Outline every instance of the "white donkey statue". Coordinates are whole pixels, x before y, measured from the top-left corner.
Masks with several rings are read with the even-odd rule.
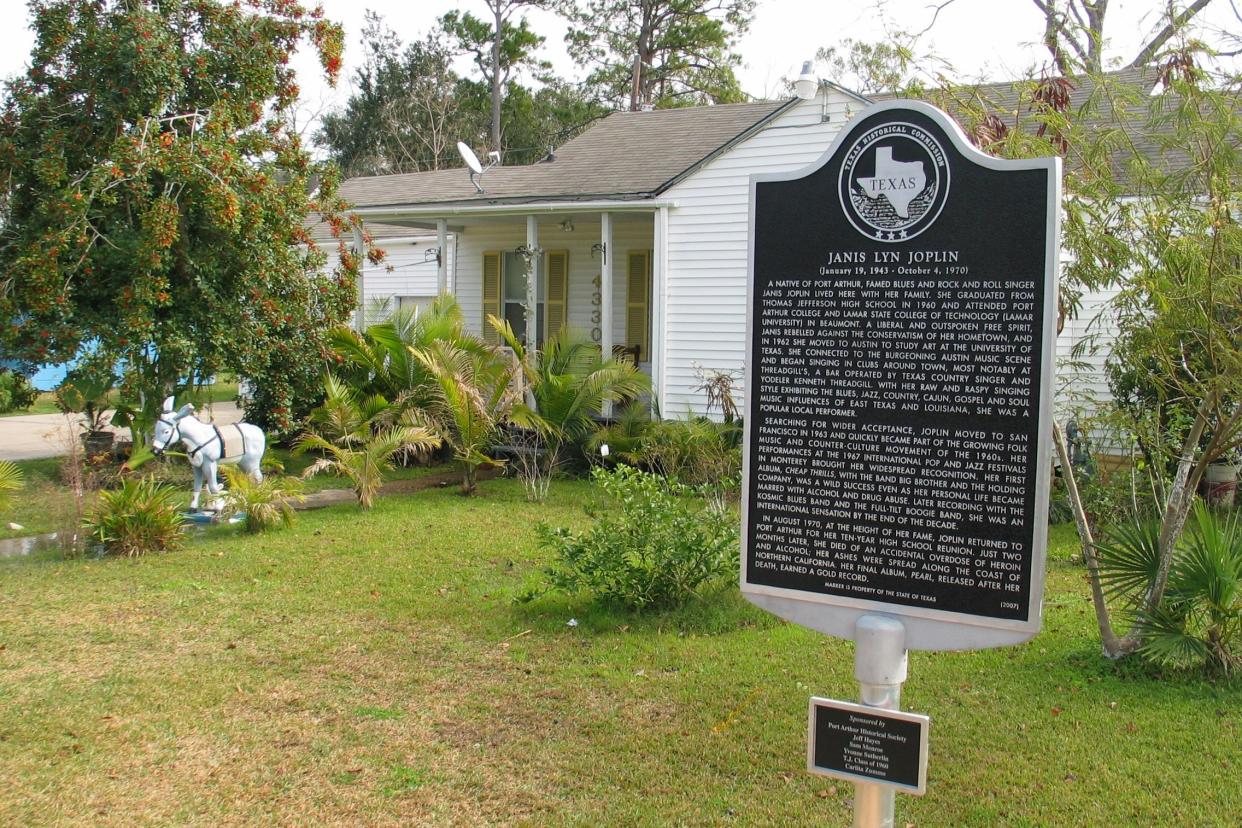
[[[163,410],[155,425],[152,446],[154,453],[159,456],[173,444],[179,441],[184,445],[194,473],[193,497],[190,504],[190,510],[198,510],[202,485],[205,478],[210,495],[217,496],[221,490],[217,475],[220,463],[235,463],[258,483],[264,479],[260,467],[266,444],[264,432],[257,426],[245,422],[221,426],[202,422],[195,415],[194,405],[186,404],[174,412],[174,400],[171,395],[163,402]],[[219,509],[220,501],[216,496],[212,508]]]

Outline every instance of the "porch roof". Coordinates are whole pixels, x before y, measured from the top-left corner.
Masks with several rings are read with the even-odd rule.
[[[333,245],[342,240],[347,244],[352,243],[352,237],[348,228],[340,238],[334,236],[328,224],[320,219],[318,213],[311,213],[303,224],[314,243],[322,245]],[[407,226],[367,221],[366,230],[374,240],[379,240],[422,235],[426,236],[435,235],[426,229]]]
[[[551,158],[532,165],[492,168],[480,178],[485,193],[477,193],[465,168],[393,175],[356,177],[342,183],[339,194],[359,208],[410,206],[424,208],[439,205],[458,207],[508,205],[531,203],[640,200],[654,197],[759,128],[797,100],[723,105],[677,109],[612,113],[557,150]]]

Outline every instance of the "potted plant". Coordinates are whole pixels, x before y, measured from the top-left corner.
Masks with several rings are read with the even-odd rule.
[[[1239,478],[1239,469],[1242,464],[1242,452],[1236,449],[1221,456],[1206,467],[1204,474],[1204,490],[1206,502],[1209,506],[1228,509],[1233,507]]]
[[[81,438],[87,457],[96,457],[111,451],[115,433],[106,428],[109,420],[107,413],[108,396],[112,389],[115,379],[110,369],[85,364],[70,371],[55,393],[57,407],[65,414],[76,414],[80,415]]]

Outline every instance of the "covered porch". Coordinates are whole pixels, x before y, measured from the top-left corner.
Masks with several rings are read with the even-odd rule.
[[[663,339],[661,335],[669,203],[645,201],[596,203],[577,202],[518,205],[486,205],[396,208],[363,208],[356,211],[365,222],[408,227],[413,232],[435,231],[438,291],[455,296],[472,331],[492,342],[500,341],[486,319],[491,314],[509,322],[520,339],[540,345],[565,328],[578,330],[600,346],[601,351],[631,358],[659,386]],[[356,232],[355,247],[362,248],[361,232]]]

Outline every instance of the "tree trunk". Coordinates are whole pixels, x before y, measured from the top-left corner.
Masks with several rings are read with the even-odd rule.
[[[499,153],[501,149],[501,76],[500,56],[503,21],[502,5],[498,2],[494,7],[495,15],[495,35],[492,47],[492,84],[491,137],[492,149]]]
[[[1184,443],[1177,471],[1161,519],[1161,531],[1159,539],[1159,569],[1142,603],[1141,616],[1147,616],[1157,609],[1162,601],[1169,575],[1175,547],[1180,537],[1191,508],[1199,479],[1202,475],[1202,463],[1195,462],[1200,440],[1206,427],[1209,415],[1215,405],[1215,395],[1209,394],[1200,402],[1193,425]]]
[[[1099,578],[1098,563],[1094,553],[1095,547],[1093,533],[1084,508],[1061,427],[1054,420],[1053,427],[1054,445],[1062,467],[1062,474],[1070,501],[1080,540],[1084,562],[1088,570],[1088,576],[1097,623],[1101,638],[1102,649],[1105,656],[1111,659],[1120,658],[1133,652],[1134,646],[1119,638],[1112,627],[1110,614]]]
[[[465,462],[461,494],[465,496],[470,496],[474,494],[477,488],[477,467],[469,462]]]

